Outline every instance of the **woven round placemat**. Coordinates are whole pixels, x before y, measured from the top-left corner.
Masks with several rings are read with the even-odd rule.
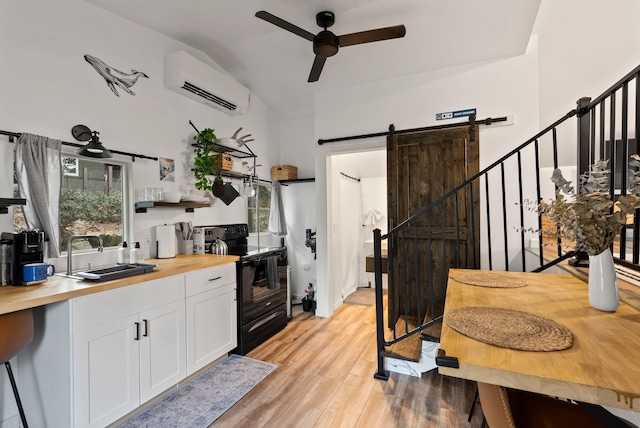
[[[470,285],[495,288],[515,288],[527,286],[527,280],[522,279],[500,274],[500,273],[481,271],[467,270],[469,271],[460,271],[451,274],[451,278],[459,282]]]
[[[566,349],[572,346],[573,338],[572,332],[564,326],[550,319],[526,312],[506,308],[486,307],[465,307],[450,311],[446,314],[444,319],[449,327],[466,336],[485,343],[511,349],[530,351],[554,351]]]

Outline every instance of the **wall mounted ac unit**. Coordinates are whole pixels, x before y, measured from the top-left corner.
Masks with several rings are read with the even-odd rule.
[[[178,51],[165,57],[165,83],[166,87],[190,98],[231,115],[242,114],[246,112],[249,101],[249,90],[228,76],[183,51]]]

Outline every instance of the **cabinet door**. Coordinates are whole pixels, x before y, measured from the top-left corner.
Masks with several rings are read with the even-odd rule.
[[[140,314],[140,399],[142,404],[180,381],[186,377],[185,324],[185,308],[184,299],[144,312]]]
[[[234,283],[229,285],[196,295],[187,298],[187,376],[191,374],[232,350],[237,346],[237,315],[236,288]]]
[[[74,425],[78,427],[103,427],[116,420],[139,406],[139,345],[135,339],[138,316],[134,315],[89,329],[77,332],[74,337]]]

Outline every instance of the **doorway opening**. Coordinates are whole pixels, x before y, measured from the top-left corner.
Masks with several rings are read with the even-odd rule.
[[[380,228],[383,234],[387,232],[387,164],[386,149],[378,149],[332,154],[327,157],[328,230],[329,250],[328,257],[331,268],[329,272],[329,282],[334,288],[335,305],[339,303],[359,287],[374,287],[373,272],[366,272],[366,257],[373,253],[373,229]]]

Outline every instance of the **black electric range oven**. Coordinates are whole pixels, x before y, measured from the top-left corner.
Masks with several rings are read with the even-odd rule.
[[[224,240],[228,247],[228,254],[240,256],[240,260],[236,262],[238,315],[238,347],[234,352],[241,355],[245,355],[285,327],[288,321],[287,251],[286,247],[278,247],[252,246],[247,244],[248,230],[248,224],[231,224],[229,225],[204,226],[205,244],[206,251],[211,252],[212,244],[217,238]]]

